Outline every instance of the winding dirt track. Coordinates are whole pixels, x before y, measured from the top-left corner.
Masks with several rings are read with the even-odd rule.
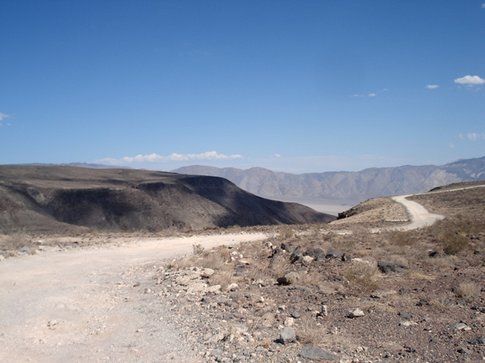
[[[416,229],[432,225],[439,220],[444,219],[444,215],[435,214],[431,213],[419,203],[405,199],[411,195],[405,195],[403,196],[398,196],[391,198],[395,201],[403,205],[406,209],[410,217],[411,221],[410,223],[403,226],[393,227],[389,229],[396,230],[400,230],[404,231]]]
[[[409,195],[405,195],[392,197],[393,200],[403,205],[406,209],[410,217],[411,221],[408,225],[386,228],[389,230],[401,230],[403,231],[421,228],[432,225],[437,221],[446,218],[443,215],[430,213],[427,209],[417,202],[408,200],[407,197],[418,195],[437,194],[454,192],[464,190],[479,188],[485,187],[485,185],[477,185],[473,186],[435,191],[431,192]]]
[[[247,233],[173,238],[141,240],[118,247],[108,246],[42,253],[38,255],[7,259],[0,264],[0,362],[98,362],[111,361],[133,362],[194,361],[190,351],[185,350],[184,338],[178,335],[176,329],[170,327],[170,310],[155,294],[143,294],[144,282],[135,280],[140,274],[136,273],[137,269],[164,259],[176,257],[190,252],[194,243],[199,243],[207,248],[218,245],[267,239],[267,235],[260,233]]]

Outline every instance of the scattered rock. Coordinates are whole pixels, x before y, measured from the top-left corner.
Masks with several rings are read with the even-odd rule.
[[[284,327],[280,332],[280,334],[278,339],[277,342],[285,345],[296,341],[296,334],[295,330],[291,327]]]
[[[238,289],[239,287],[240,286],[236,283],[232,283],[227,286],[227,291],[234,291]]]
[[[239,262],[240,264],[245,265],[249,265],[251,264],[249,260],[245,259],[240,259]]]
[[[323,317],[327,317],[328,315],[328,309],[327,305],[322,305],[319,312],[318,311],[317,316]]]
[[[399,323],[400,326],[408,327],[417,325],[417,323],[409,320],[406,320]]]
[[[428,300],[421,298],[420,298],[416,304],[416,306],[425,306],[429,305],[429,304]]]
[[[293,310],[295,309],[291,310],[290,309],[289,315],[290,313],[290,316],[296,319],[300,318],[301,316],[300,312],[297,310]]]
[[[462,331],[469,331],[472,329],[469,326],[464,323],[460,322],[461,323],[457,323],[452,326],[454,330]]]
[[[148,294],[152,292],[153,291],[149,288],[145,288],[144,290],[144,294]]]
[[[412,314],[404,312],[399,312],[398,315],[403,319],[407,320],[411,320],[412,318]]]
[[[203,278],[208,278],[214,275],[215,271],[213,269],[207,268],[205,268],[201,271],[200,276]]]
[[[294,318],[292,317],[287,317],[284,322],[284,325],[288,327],[290,327],[294,325]]]
[[[328,259],[335,258],[340,258],[344,255],[340,252],[332,249],[329,249],[327,252],[325,257]]]
[[[213,285],[211,286],[210,286],[205,290],[209,293],[219,293],[221,290],[221,285]]]
[[[457,352],[461,354],[468,354],[471,352],[465,347],[461,347],[457,349]]]
[[[299,274],[296,272],[289,272],[285,276],[277,278],[277,283],[280,285],[290,285],[296,283],[299,277]]]
[[[316,261],[320,261],[325,259],[325,254],[324,250],[318,247],[313,247],[315,248],[310,248],[306,250],[304,254],[311,257]]]
[[[477,337],[467,342],[471,345],[485,345],[485,336],[480,336],[482,337]]]
[[[348,262],[352,260],[351,256],[345,253],[344,253],[341,258],[341,261],[344,262]]]
[[[429,252],[428,250],[428,256],[432,258],[436,257],[440,254],[438,252],[434,250],[430,250]]]
[[[334,354],[323,349],[312,345],[304,345],[299,354],[302,358],[310,360],[321,361],[332,361],[337,360],[338,357]]]
[[[303,255],[299,248],[297,247],[291,254],[290,258],[290,262],[293,263],[295,263],[302,260],[303,259]]]
[[[355,318],[364,316],[365,314],[361,309],[357,308],[356,309],[350,310],[347,315],[348,318]]]
[[[314,258],[310,256],[306,256],[308,255],[304,256],[303,256],[302,260],[303,264],[308,265],[309,265],[313,262]]]
[[[56,320],[51,320],[47,322],[47,327],[52,330],[56,329],[57,325],[58,327],[59,322]]]
[[[404,265],[396,262],[386,261],[379,261],[377,265],[380,271],[385,274],[393,272],[401,272],[408,268]]]
[[[4,261],[5,259],[5,257],[4,256],[0,254],[0,261]]]

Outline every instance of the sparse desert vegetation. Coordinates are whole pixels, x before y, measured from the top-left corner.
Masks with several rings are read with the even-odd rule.
[[[204,339],[193,335],[192,344],[203,345],[204,359],[222,361],[228,357],[236,357],[240,360],[283,361],[305,360],[306,349],[319,349],[340,361],[447,361],[480,360],[484,352],[483,345],[475,344],[483,334],[485,324],[483,319],[485,299],[483,288],[485,234],[484,221],[473,213],[483,207],[485,192],[482,188],[480,197],[473,196],[468,199],[470,214],[463,209],[432,226],[420,230],[372,233],[360,225],[366,223],[362,217],[345,226],[351,233],[341,235],[341,224],[277,227],[275,237],[265,242],[256,242],[234,246],[223,246],[172,263],[163,270],[162,275],[169,287],[161,287],[167,298],[177,293],[177,304],[182,310],[186,303],[198,311],[195,315],[205,317],[192,322],[202,331],[212,329]],[[199,290],[176,283],[191,275],[192,281],[202,284]],[[386,203],[378,202],[377,208]]]

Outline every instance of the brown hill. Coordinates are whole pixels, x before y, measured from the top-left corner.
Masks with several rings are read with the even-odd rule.
[[[23,232],[56,232],[79,231],[91,229],[102,230],[149,230],[153,231],[171,228],[182,229],[198,229],[238,225],[242,226],[318,222],[326,222],[334,218],[295,203],[287,203],[265,199],[246,192],[227,180],[217,177],[184,175],[171,173],[128,169],[95,169],[65,166],[47,166],[37,165],[25,166],[16,165],[12,166],[0,166],[0,233]]]

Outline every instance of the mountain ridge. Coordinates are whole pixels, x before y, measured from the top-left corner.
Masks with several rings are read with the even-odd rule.
[[[442,165],[406,165],[394,167],[368,168],[358,171],[335,171],[294,174],[257,167],[248,169],[208,167],[201,165],[197,165],[178,168],[173,171],[187,174],[220,176],[228,179],[243,189],[255,194],[268,198],[299,201],[332,201],[348,203],[357,203],[366,199],[388,195],[405,194],[422,192],[439,186],[457,182],[485,179],[485,157],[470,159],[462,159]]]
[[[81,167],[32,165],[28,166],[0,166],[0,232],[9,233],[22,231],[37,232],[102,230],[119,231],[178,229],[196,230],[237,225],[242,226],[320,222],[331,221],[333,217],[315,211],[302,205],[265,199],[242,190],[228,180],[218,177],[186,175],[146,170],[126,169],[92,169]]]

